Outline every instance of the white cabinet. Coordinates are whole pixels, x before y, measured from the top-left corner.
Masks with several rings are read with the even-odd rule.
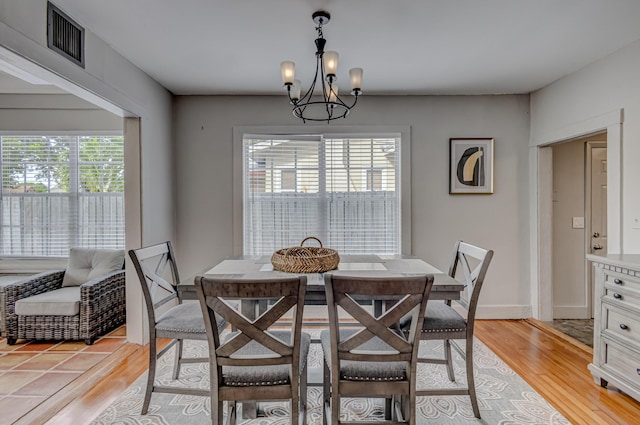
[[[596,291],[594,295],[594,358],[589,368],[596,383],[604,387],[611,385],[640,401],[640,255],[617,255],[611,254],[603,257],[588,255],[588,260],[592,261],[595,268],[596,284]]]

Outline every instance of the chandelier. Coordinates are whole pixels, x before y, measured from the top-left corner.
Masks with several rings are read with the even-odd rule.
[[[290,102],[293,106],[293,115],[304,121],[330,121],[346,117],[357,102],[358,97],[361,93],[363,68],[354,68],[349,71],[352,93],[354,97],[353,103],[349,106],[339,97],[338,90],[337,77],[338,53],[334,51],[324,51],[326,41],[323,36],[322,27],[330,21],[330,14],[325,11],[315,11],[312,16],[313,20],[316,25],[317,37],[315,41],[316,49],[316,65],[315,76],[309,89],[301,97],[301,81],[295,78],[295,63],[291,61],[285,61],[281,63],[282,81],[287,90]],[[316,97],[312,100],[317,84],[322,87],[322,99]]]

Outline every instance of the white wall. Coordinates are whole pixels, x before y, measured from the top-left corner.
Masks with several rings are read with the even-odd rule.
[[[554,318],[564,319],[569,318],[588,318],[584,315],[591,313],[586,309],[587,294],[586,292],[584,266],[585,258],[584,229],[573,228],[572,217],[584,217],[585,213],[584,186],[584,179],[585,139],[553,145],[553,286]]]
[[[640,229],[633,229],[633,218],[640,218],[640,169],[637,165],[637,160],[640,156],[640,74],[640,40],[629,46],[579,71],[553,83],[531,95],[531,141],[533,145],[549,143],[549,134],[569,134],[572,128],[581,128],[581,123],[622,109],[624,113],[624,120],[622,132],[621,159],[619,164],[610,161],[608,165],[609,174],[620,173],[620,182],[614,182],[621,187],[621,199],[616,201],[621,206],[620,217],[609,213],[609,236],[615,238],[611,226],[620,218],[620,251],[624,253],[640,253]],[[612,140],[609,136],[609,152],[611,152]]]
[[[427,260],[442,269],[447,270],[455,239],[460,239],[496,250],[480,301],[479,315],[484,317],[517,318],[530,316],[528,249],[528,171],[529,97],[525,95],[512,96],[426,96],[363,97],[347,120],[328,126],[333,130],[339,130],[340,126],[381,125],[411,127],[412,230],[413,254]],[[300,122],[292,117],[285,95],[266,97],[178,96],[174,104],[176,143],[177,211],[177,242],[176,251],[183,278],[201,271],[207,266],[233,254],[233,185],[233,130],[235,126],[301,126]],[[493,195],[448,195],[449,141],[451,137],[495,137],[495,191]]]
[[[87,28],[85,45],[86,59],[84,70],[46,47],[46,0],[22,0],[0,3],[0,60],[22,69],[26,69],[31,73],[119,115],[129,117],[140,117],[140,161],[135,163],[125,160],[125,171],[129,178],[134,175],[139,176],[141,191],[133,194],[127,189],[127,205],[137,203],[128,201],[140,198],[140,210],[133,214],[127,206],[127,248],[132,248],[174,238],[174,198],[172,118],[172,94],[101,40]],[[139,342],[144,341],[143,307],[137,279],[129,272],[127,291],[127,330],[130,341]],[[73,9],[64,11],[74,18]]]

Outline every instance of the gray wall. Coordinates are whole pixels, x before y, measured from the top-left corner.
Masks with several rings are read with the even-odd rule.
[[[39,95],[33,94],[0,94],[0,132],[6,134],[11,132],[48,131],[52,132],[79,131],[92,131],[123,132],[123,125],[122,118],[112,113],[99,108],[72,95],[56,94]]]
[[[495,253],[482,296],[479,314],[485,317],[516,318],[530,316],[528,249],[528,173],[529,97],[525,95],[501,96],[427,96],[363,97],[346,121],[328,126],[330,130],[339,131],[341,125],[382,125],[411,127],[412,232],[413,254],[430,262],[442,269],[448,268],[454,241],[460,239],[494,249]],[[300,122],[292,117],[285,95],[267,97],[178,96],[174,101],[177,195],[177,254],[183,276],[189,276],[226,257],[233,255],[233,134],[235,126],[301,126]],[[451,137],[495,137],[495,191],[493,195],[448,195],[449,141]]]

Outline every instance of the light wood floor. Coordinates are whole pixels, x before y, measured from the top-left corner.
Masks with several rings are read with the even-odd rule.
[[[601,388],[595,384],[587,368],[592,358],[592,351],[589,347],[569,338],[539,321],[531,320],[493,320],[476,322],[476,336],[500,357],[573,424],[638,424],[640,420],[640,403],[621,393]],[[129,346],[129,353],[117,367],[82,396],[75,399],[54,416],[46,425],[84,425],[92,420],[146,370],[148,352],[143,348],[137,348],[132,354]]]

